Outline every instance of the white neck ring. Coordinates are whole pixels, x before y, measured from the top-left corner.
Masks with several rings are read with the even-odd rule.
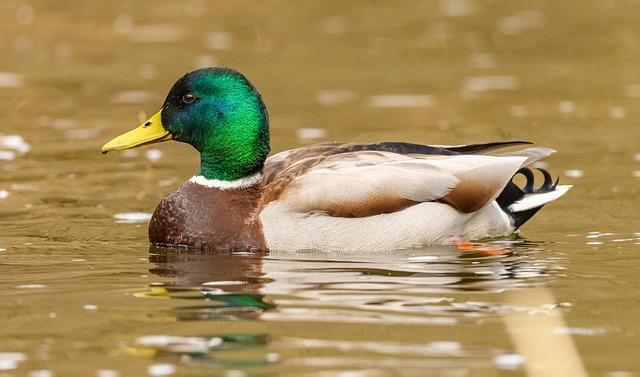
[[[212,179],[208,179],[203,176],[194,176],[188,181],[209,188],[216,188],[222,190],[235,190],[248,188],[253,186],[257,184],[262,181],[262,175],[260,172],[255,174],[248,176],[235,180],[228,181],[224,180]]]

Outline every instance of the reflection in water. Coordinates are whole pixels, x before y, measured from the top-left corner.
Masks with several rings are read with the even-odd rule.
[[[170,299],[173,303],[170,309],[152,315],[166,317],[179,321],[222,321],[257,320],[264,311],[275,309],[275,305],[265,301],[263,295],[259,293],[264,284],[270,280],[263,278],[262,265],[263,255],[199,253],[189,250],[158,248],[151,246],[149,260],[157,266],[149,271],[161,277],[168,277],[174,280],[169,283],[154,283],[145,291],[135,295],[140,298]],[[217,335],[183,336],[167,335],[150,335],[137,338],[135,345],[125,348],[128,353],[165,362],[217,366],[229,368],[242,368],[266,365],[277,361],[278,355],[264,352],[258,356],[251,352],[247,357],[227,357],[219,355],[221,351],[250,351],[261,348],[269,343],[269,335],[259,333],[228,333]]]
[[[174,282],[153,284],[147,292],[141,294],[146,297],[168,297],[177,299],[202,301],[202,305],[191,305],[172,308],[171,314],[178,320],[249,319],[257,319],[263,311],[273,309],[275,305],[265,302],[260,290],[269,280],[263,276],[262,267],[263,255],[198,253],[191,250],[168,249],[151,246],[149,260],[158,266],[149,271],[159,276],[173,278]]]
[[[551,309],[568,310],[568,303],[547,303],[541,308],[522,307],[501,301],[496,294],[508,290],[545,285],[562,271],[562,254],[550,251],[538,244],[516,239],[483,243],[463,244],[367,255],[344,253],[285,253],[273,251],[267,255],[243,254],[216,254],[151,247],[149,260],[156,265],[149,272],[172,281],[154,284],[136,297],[169,299],[169,307],[150,314],[180,321],[269,321],[290,327],[302,322],[313,336],[290,333],[235,333],[219,335],[152,335],[139,337],[129,352],[167,362],[246,367],[270,364],[282,358],[285,366],[339,366],[351,368],[397,368],[399,355],[403,355],[402,365],[406,368],[447,368],[480,369],[494,368],[520,369],[522,358],[502,348],[470,345],[444,331],[438,340],[400,343],[388,340],[368,340],[360,334],[355,342],[352,335],[344,334],[337,339],[324,338],[325,327],[345,324],[417,326],[432,325],[430,332],[438,334],[437,328],[450,328],[455,325],[492,323],[502,327],[502,316],[511,312],[534,311],[542,314]],[[220,350],[246,351],[231,361],[220,357]],[[297,355],[298,349],[316,349],[327,357]],[[255,356],[255,349],[262,349],[260,356]],[[359,355],[351,358],[344,352]]]
[[[278,302],[286,302],[276,311],[267,313],[261,318],[270,320],[303,321],[309,320],[360,323],[406,323],[448,325],[483,321],[489,318],[498,318],[499,313],[511,310],[509,306],[495,300],[494,294],[506,290],[545,284],[563,268],[556,263],[562,256],[551,253],[538,245],[522,241],[504,241],[481,244],[463,244],[457,248],[444,246],[375,255],[332,254],[329,261],[325,254],[306,254],[303,260],[300,255],[274,252],[265,261],[264,268],[267,277],[274,277],[274,281],[264,287],[264,294],[283,295]]]
[[[264,334],[236,333],[216,336],[194,336],[190,337],[178,336],[155,335],[139,337],[134,346],[127,347],[125,351],[130,354],[138,356],[171,363],[183,363],[229,367],[253,367],[266,365],[277,361],[277,355],[268,353],[261,356],[238,358],[231,358],[219,353],[226,351],[250,351],[268,345],[269,337]]]

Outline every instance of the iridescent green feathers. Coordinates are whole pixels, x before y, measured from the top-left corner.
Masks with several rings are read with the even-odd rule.
[[[240,72],[227,68],[205,68],[186,74],[174,84],[165,101],[162,112],[162,122],[167,130],[172,133],[174,140],[185,142],[197,149],[201,155],[201,163],[197,175],[201,175],[208,179],[229,180],[239,179],[256,173],[260,171],[269,152],[269,128],[267,111],[260,95],[250,82]]]

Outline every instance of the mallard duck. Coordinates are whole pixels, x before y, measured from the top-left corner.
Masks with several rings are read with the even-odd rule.
[[[200,152],[200,165],[195,176],[166,196],[155,209],[149,225],[149,239],[152,244],[222,251],[296,250],[359,251],[401,249],[507,235],[515,231],[545,204],[562,196],[571,187],[553,182],[548,172],[541,170],[544,181],[538,189],[534,188],[534,174],[527,166],[553,153],[550,148],[530,147],[514,152],[486,155],[488,151],[531,143],[517,141],[455,146],[432,146],[400,142],[362,143],[322,143],[286,151],[270,156],[269,122],[266,108],[260,94],[244,75],[230,68],[215,67],[196,70],[185,75],[174,84],[160,110],[139,127],[108,142],[102,148],[103,153],[169,140],[188,143]],[[517,186],[511,179],[519,173],[525,176],[527,183],[522,187]]]

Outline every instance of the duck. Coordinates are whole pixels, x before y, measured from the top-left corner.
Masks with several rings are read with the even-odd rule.
[[[291,251],[380,251],[416,248],[504,236],[514,233],[546,204],[563,196],[572,186],[559,185],[544,168],[536,175],[530,166],[554,153],[553,149],[533,146],[526,141],[506,141],[451,146],[427,145],[405,142],[352,143],[346,142],[325,142],[283,151],[270,156],[270,133],[267,109],[261,95],[253,84],[239,71],[225,67],[208,67],[189,72],[175,82],[160,109],[140,126],[109,141],[102,148],[103,153],[172,140],[190,144],[200,153],[200,164],[194,176],[164,197],[155,209],[148,225],[149,242],[155,246],[226,252]],[[527,183],[518,186],[513,179],[517,174],[525,177]],[[536,176],[544,178],[541,184],[535,184]]]

